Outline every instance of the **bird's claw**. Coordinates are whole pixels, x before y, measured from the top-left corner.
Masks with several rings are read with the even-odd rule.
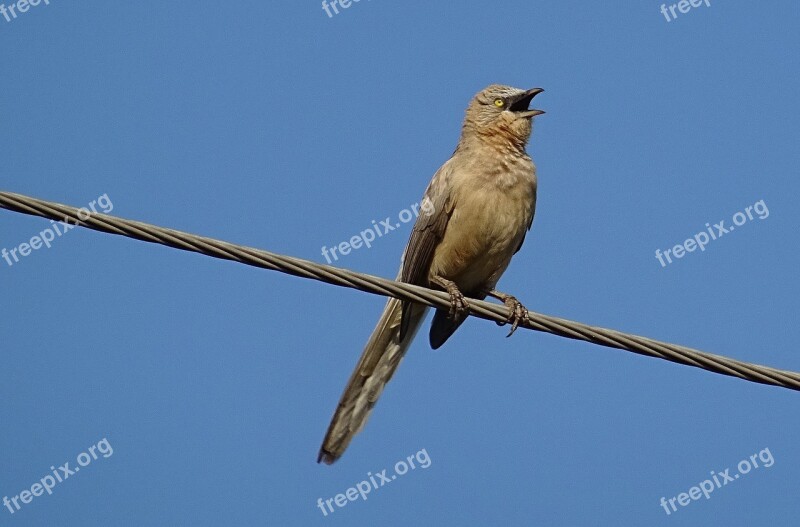
[[[506,337],[510,337],[516,330],[520,324],[528,319],[528,311],[514,296],[508,295],[503,300],[504,304],[509,308],[509,314],[505,323],[511,323],[512,325],[510,332]]]
[[[449,311],[449,318],[455,321],[465,318],[469,313],[470,307],[463,294],[456,288],[448,289],[448,291],[450,298],[451,307]]]

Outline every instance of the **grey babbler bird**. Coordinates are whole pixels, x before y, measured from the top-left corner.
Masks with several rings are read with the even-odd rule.
[[[481,299],[491,296],[504,302],[509,309],[510,336],[528,313],[515,297],[495,290],[497,282],[522,244],[534,218],[537,183],[534,163],[525,149],[532,131],[532,118],[545,112],[529,108],[530,102],[542,89],[523,90],[503,85],[491,85],[477,94],[468,105],[459,143],[451,158],[437,171],[425,192],[424,202],[431,213],[418,216],[403,256],[399,279],[405,282],[444,290],[450,295],[451,310],[436,310],[430,330],[430,346],[437,349],[449,338],[465,319],[469,309],[466,297]],[[319,452],[318,461],[332,465],[344,452],[354,435],[361,430],[383,389],[394,373],[425,317],[427,306],[389,299],[381,316],[342,395]]]

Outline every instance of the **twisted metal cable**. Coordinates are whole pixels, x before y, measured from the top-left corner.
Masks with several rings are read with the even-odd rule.
[[[123,236],[245,264],[379,295],[387,296],[449,310],[451,301],[446,293],[283,255],[135,221],[120,218],[13,193],[0,191],[0,208],[59,221],[99,231]],[[529,311],[528,318],[518,326],[538,331],[658,358],[754,382],[782,387],[800,391],[800,373],[749,363],[676,345]],[[501,323],[507,320],[507,308],[503,305],[470,299],[470,315]]]

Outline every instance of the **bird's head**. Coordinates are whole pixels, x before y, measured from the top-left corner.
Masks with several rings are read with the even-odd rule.
[[[540,88],[524,90],[508,86],[495,84],[484,89],[473,98],[468,107],[464,124],[464,134],[472,134],[497,140],[506,140],[524,147],[532,133],[532,118],[545,112],[541,110],[528,108],[532,99],[544,90]]]

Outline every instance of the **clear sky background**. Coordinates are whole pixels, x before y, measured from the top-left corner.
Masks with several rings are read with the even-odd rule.
[[[321,252],[417,202],[434,171],[452,154],[468,99],[491,82],[545,88],[529,151],[539,167],[539,203],[532,231],[500,284],[533,310],[686,345],[748,361],[799,371],[797,278],[800,55],[797,2],[713,1],[667,22],[657,0],[608,2],[435,2],[364,0],[329,18],[318,2],[120,2],[49,0],[0,25],[0,188],[81,207],[107,193],[114,214],[326,263]],[[0,526],[197,525],[512,525],[796,526],[800,461],[799,393],[526,330],[505,340],[506,329],[472,318],[436,353],[419,337],[363,430],[336,466],[316,465],[317,450],[342,389],[385,302],[380,297],[78,228],[12,265],[0,261],[0,498],[16,496],[105,438],[113,450],[15,512],[0,507]],[[334,263],[355,270],[394,278],[411,225],[405,225]],[[763,199],[769,212],[663,268],[654,251],[664,251]],[[430,463],[325,516],[316,505],[424,449]],[[774,461],[667,515],[659,500],[675,496],[766,448]],[[12,250],[51,225],[47,220],[0,210],[0,248]]]

